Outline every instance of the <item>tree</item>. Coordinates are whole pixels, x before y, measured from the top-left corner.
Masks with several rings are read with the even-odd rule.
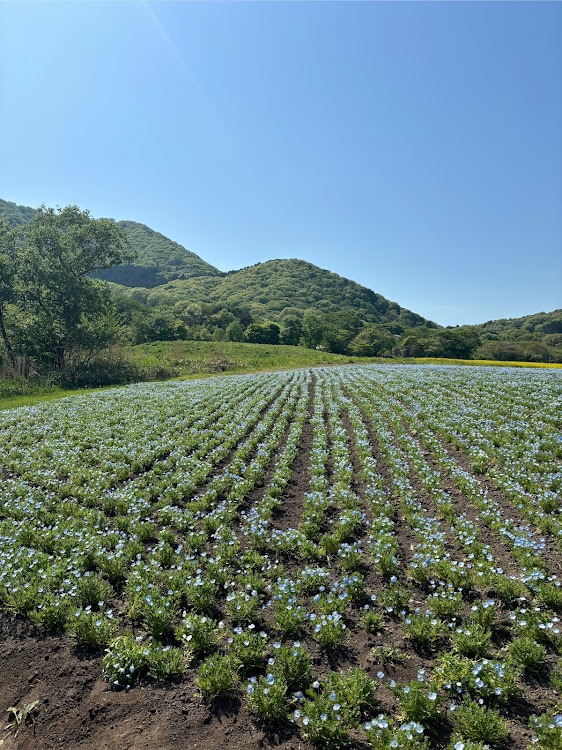
[[[459,327],[454,329],[447,329],[439,331],[437,335],[440,342],[440,351],[436,356],[464,359],[470,359],[481,342],[475,331],[465,327]]]
[[[299,344],[303,329],[302,323],[300,318],[293,315],[285,317],[282,322],[281,333],[281,343],[288,345],[298,346]]]
[[[279,345],[280,332],[280,328],[278,324],[271,322],[265,322],[263,323],[251,323],[245,331],[245,337],[247,341],[251,343],[270,344]]]
[[[390,352],[394,344],[394,339],[392,335],[382,327],[374,325],[367,325],[353,340],[350,345],[350,351],[357,356],[369,357],[378,356]]]
[[[7,221],[0,218],[0,333],[6,353],[12,366],[14,362],[14,356],[12,346],[6,330],[5,318],[7,305],[14,301],[15,295],[16,253],[16,234],[15,230],[11,229]]]
[[[303,317],[302,326],[302,334],[306,348],[316,348],[321,343],[323,335],[323,324],[320,316],[312,310],[306,310]]]
[[[113,308],[109,293],[103,283],[90,277],[91,273],[133,259],[133,254],[128,251],[125,233],[113,222],[106,219],[94,220],[88,212],[72,206],[56,210],[42,206],[23,230],[23,240],[17,251],[16,289],[20,308],[18,330],[24,345],[33,353],[51,361],[59,371],[63,369],[67,353],[74,348],[91,348],[107,343],[108,327],[104,323],[112,313]]]
[[[227,326],[226,330],[226,334],[227,340],[234,342],[242,342],[244,339],[244,332],[242,327],[239,321],[235,320]]]
[[[143,343],[153,341],[167,341],[176,339],[176,321],[171,313],[165,310],[158,309],[149,315],[141,315],[135,318],[134,329],[135,327],[135,343]]]
[[[328,313],[323,318],[323,340],[329,352],[341,354],[347,354],[349,350],[349,345],[361,329],[363,324],[359,317],[353,313],[345,311],[334,313]]]

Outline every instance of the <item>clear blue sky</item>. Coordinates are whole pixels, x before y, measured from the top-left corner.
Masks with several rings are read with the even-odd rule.
[[[299,257],[348,277],[443,325],[481,322],[498,317],[512,317],[562,307],[562,4],[533,2],[260,3],[26,2],[0,2],[0,197],[28,206],[76,204],[95,215],[140,221],[174,239],[224,271],[274,258]]]

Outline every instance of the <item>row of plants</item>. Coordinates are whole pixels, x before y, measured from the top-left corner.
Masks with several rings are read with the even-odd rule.
[[[171,384],[145,385],[8,413],[0,417],[0,601],[52,629],[67,629],[90,648],[107,648],[103,670],[112,689],[130,689],[140,682],[178,677],[194,680],[205,699],[237,695],[256,721],[289,723],[313,744],[335,747],[364,742],[375,748],[447,747],[451,750],[505,746],[514,741],[513,727],[541,747],[554,750],[560,736],[559,589],[545,545],[509,511],[509,504],[489,497],[476,474],[468,472],[446,451],[433,402],[436,393],[448,409],[440,421],[462,434],[464,407],[456,409],[466,378],[449,369],[362,366]],[[537,396],[530,387],[517,394],[511,374],[488,368],[474,376],[483,420],[503,397],[517,408],[517,429],[529,432],[528,445],[536,445],[545,424],[543,397],[557,397],[557,381],[525,373],[525,384],[537,383]],[[550,436],[544,460],[535,450],[521,459],[535,477],[547,477],[542,466],[557,466]],[[526,729],[509,707],[531,688],[535,692],[534,715]],[[303,434],[308,421],[312,445],[303,452]],[[296,460],[306,458],[306,483]]]

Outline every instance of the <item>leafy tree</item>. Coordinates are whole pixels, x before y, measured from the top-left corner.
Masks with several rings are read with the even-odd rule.
[[[396,348],[396,352],[399,356],[408,357],[421,357],[425,355],[425,350],[420,340],[415,335],[410,335],[401,340]]]
[[[266,322],[264,323],[251,323],[245,331],[245,337],[247,341],[251,343],[272,344],[276,345],[279,344],[280,336],[280,327],[276,323],[270,322]]]
[[[466,327],[458,327],[460,328],[440,330],[437,335],[440,342],[441,353],[435,356],[463,359],[470,359],[481,342],[479,336],[474,330]]]
[[[323,317],[323,340],[328,351],[335,353],[344,354],[348,353],[350,343],[359,332],[363,324],[359,317],[353,313],[346,311],[335,313],[329,313]]]
[[[389,353],[394,345],[394,339],[392,335],[382,327],[374,325],[368,325],[354,338],[350,345],[350,351],[357,356],[371,357]]]
[[[11,363],[14,364],[14,356],[12,346],[6,330],[5,318],[7,305],[14,301],[15,295],[16,251],[16,235],[15,231],[11,229],[7,221],[0,219],[0,332],[6,353]]]
[[[307,310],[304,314],[302,324],[302,334],[306,348],[316,348],[322,341],[324,329],[321,317],[317,313],[312,310]]]
[[[226,330],[226,334],[227,340],[235,342],[242,342],[244,339],[244,332],[242,326],[238,320],[235,320],[227,326]]]
[[[73,206],[55,210],[42,206],[23,230],[23,241],[17,245],[16,276],[16,290],[18,301],[17,331],[23,345],[31,353],[53,362],[58,369],[63,369],[67,353],[76,348],[92,348],[107,343],[112,327],[110,321],[113,309],[109,293],[101,282],[90,278],[91,273],[131,259],[123,232],[110,220],[92,218],[89,213]]]
[[[135,320],[134,328],[134,332],[135,343],[143,343],[153,341],[164,341],[173,340],[177,337],[176,320],[169,312],[158,310],[151,314],[138,316]]]
[[[299,317],[291,315],[284,318],[282,323],[281,332],[281,337],[280,339],[282,344],[297,346],[299,345],[300,339],[303,332],[303,327],[301,319]]]

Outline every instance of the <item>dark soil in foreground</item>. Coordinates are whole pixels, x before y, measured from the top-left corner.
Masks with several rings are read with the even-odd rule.
[[[195,694],[195,688],[186,681],[162,684],[151,683],[125,691],[112,691],[102,676],[102,654],[79,649],[72,637],[45,635],[23,617],[0,611],[0,717],[2,729],[7,723],[9,706],[21,708],[37,700],[34,725],[30,721],[20,728],[16,737],[13,730],[1,746],[9,750],[68,750],[88,748],[99,750],[163,750],[179,748],[206,750],[223,747],[239,750],[275,747],[281,750],[309,750],[310,746],[295,734],[290,736],[291,727],[282,727],[278,734],[262,729],[254,723],[238,700],[225,700],[206,703]]]

